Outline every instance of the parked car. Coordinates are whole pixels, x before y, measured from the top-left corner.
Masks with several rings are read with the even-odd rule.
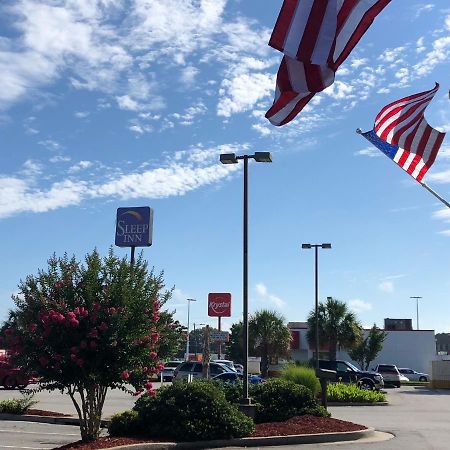
[[[401,382],[406,382],[410,381],[408,377],[407,377],[401,373],[400,374],[400,382],[403,383]]]
[[[239,374],[243,374],[243,370],[244,368],[242,364],[236,363],[235,362],[234,366],[236,370]]]
[[[219,359],[215,360],[210,361],[213,362],[225,365],[231,369],[232,371],[237,372],[237,370],[235,366],[233,361],[229,360]]]
[[[7,358],[3,358],[0,362],[0,385],[7,389],[17,389],[15,388],[24,389],[28,385],[31,379],[24,373],[22,369],[15,367],[11,364]]]
[[[181,364],[184,362],[182,361],[169,361],[165,363],[164,364],[164,368],[160,374],[158,376],[162,377],[163,381],[172,381],[173,375],[174,370]]]
[[[243,379],[243,375],[235,372],[225,372],[218,375],[213,376],[211,379],[213,380],[217,380],[221,381],[234,383],[238,381]],[[250,384],[257,384],[261,383],[266,381],[261,377],[257,375],[249,375],[248,379]]]
[[[415,371],[415,370],[408,368],[400,368],[398,369],[400,373],[400,374],[404,375],[411,381],[419,381],[426,382],[430,380],[430,376],[428,374]]]
[[[378,364],[373,370],[381,374],[383,378],[385,384],[392,385],[396,387],[400,387],[401,383],[400,374],[396,365],[390,364]]]
[[[203,369],[203,362],[187,361],[182,363],[174,370],[173,375],[172,381],[176,381],[184,379],[188,379],[191,374],[193,379],[202,377]],[[236,373],[227,366],[226,365],[214,362],[210,362],[209,367],[209,371],[210,377],[226,372]]]
[[[336,380],[345,383],[353,383],[358,384],[361,388],[369,390],[380,390],[384,385],[383,378],[379,373],[368,371],[362,371],[349,362],[340,360],[335,361],[319,360],[319,366],[321,369],[336,370]]]

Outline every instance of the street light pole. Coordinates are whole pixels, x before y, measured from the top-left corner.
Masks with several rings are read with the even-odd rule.
[[[190,338],[189,334],[190,330],[190,303],[194,301],[196,301],[196,299],[189,298],[187,299],[188,303],[188,307],[187,324],[187,334],[186,351],[186,355],[185,359],[186,361],[189,360],[189,342]]]
[[[418,331],[419,329],[419,299],[423,299],[422,298],[421,296],[410,296],[411,299],[416,299],[416,327]]]
[[[239,159],[244,161],[243,210],[243,341],[244,352],[243,371],[243,382],[242,405],[251,405],[251,400],[248,391],[248,343],[249,339],[248,332],[248,160],[253,159],[257,162],[272,162],[272,158],[270,152],[256,152],[252,155],[237,155],[233,153],[220,155],[220,160],[222,164],[237,164]]]

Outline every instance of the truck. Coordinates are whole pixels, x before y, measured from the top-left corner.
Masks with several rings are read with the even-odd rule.
[[[382,375],[374,371],[362,371],[349,362],[341,360],[332,361],[324,360],[319,360],[319,368],[336,371],[336,381],[346,383],[354,383],[358,385],[363,389],[370,390],[379,390],[384,387],[384,383]]]

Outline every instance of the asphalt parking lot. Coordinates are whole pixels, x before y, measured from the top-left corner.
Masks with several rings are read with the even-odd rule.
[[[403,449],[414,450],[445,450],[450,448],[449,437],[450,409],[450,390],[431,390],[426,388],[409,386],[398,389],[387,389],[389,406],[338,406],[329,408],[333,417],[373,427],[377,430],[395,435],[393,439],[380,441],[372,440],[363,442],[323,444],[315,444],[298,446],[264,447],[268,450],[278,448],[287,450],[304,448],[313,449],[334,446],[343,449],[359,450]],[[0,425],[1,440],[0,449],[49,449],[79,439],[78,428],[64,425],[34,424],[23,422],[2,421]],[[39,393],[44,396],[36,408],[54,410],[64,412],[73,408],[68,397],[57,393]],[[119,391],[113,391],[108,396],[108,408],[104,417],[131,407],[135,399]],[[0,399],[11,398],[11,391],[0,391]]]

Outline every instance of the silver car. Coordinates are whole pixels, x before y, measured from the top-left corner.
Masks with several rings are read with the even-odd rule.
[[[430,380],[430,376],[428,374],[415,371],[415,370],[408,368],[400,368],[398,369],[400,373],[401,374],[405,376],[411,381],[417,381],[426,382]]]
[[[164,368],[161,373],[160,373],[158,378],[160,377],[165,381],[172,381],[173,375],[174,370],[181,364],[184,362],[182,361],[171,361],[164,363]]]
[[[174,371],[172,381],[200,378],[203,376],[203,366],[202,362],[190,361],[186,361],[179,365]],[[225,365],[213,362],[210,362],[209,367],[209,376],[212,377],[220,374],[226,372],[232,372],[230,368]]]

